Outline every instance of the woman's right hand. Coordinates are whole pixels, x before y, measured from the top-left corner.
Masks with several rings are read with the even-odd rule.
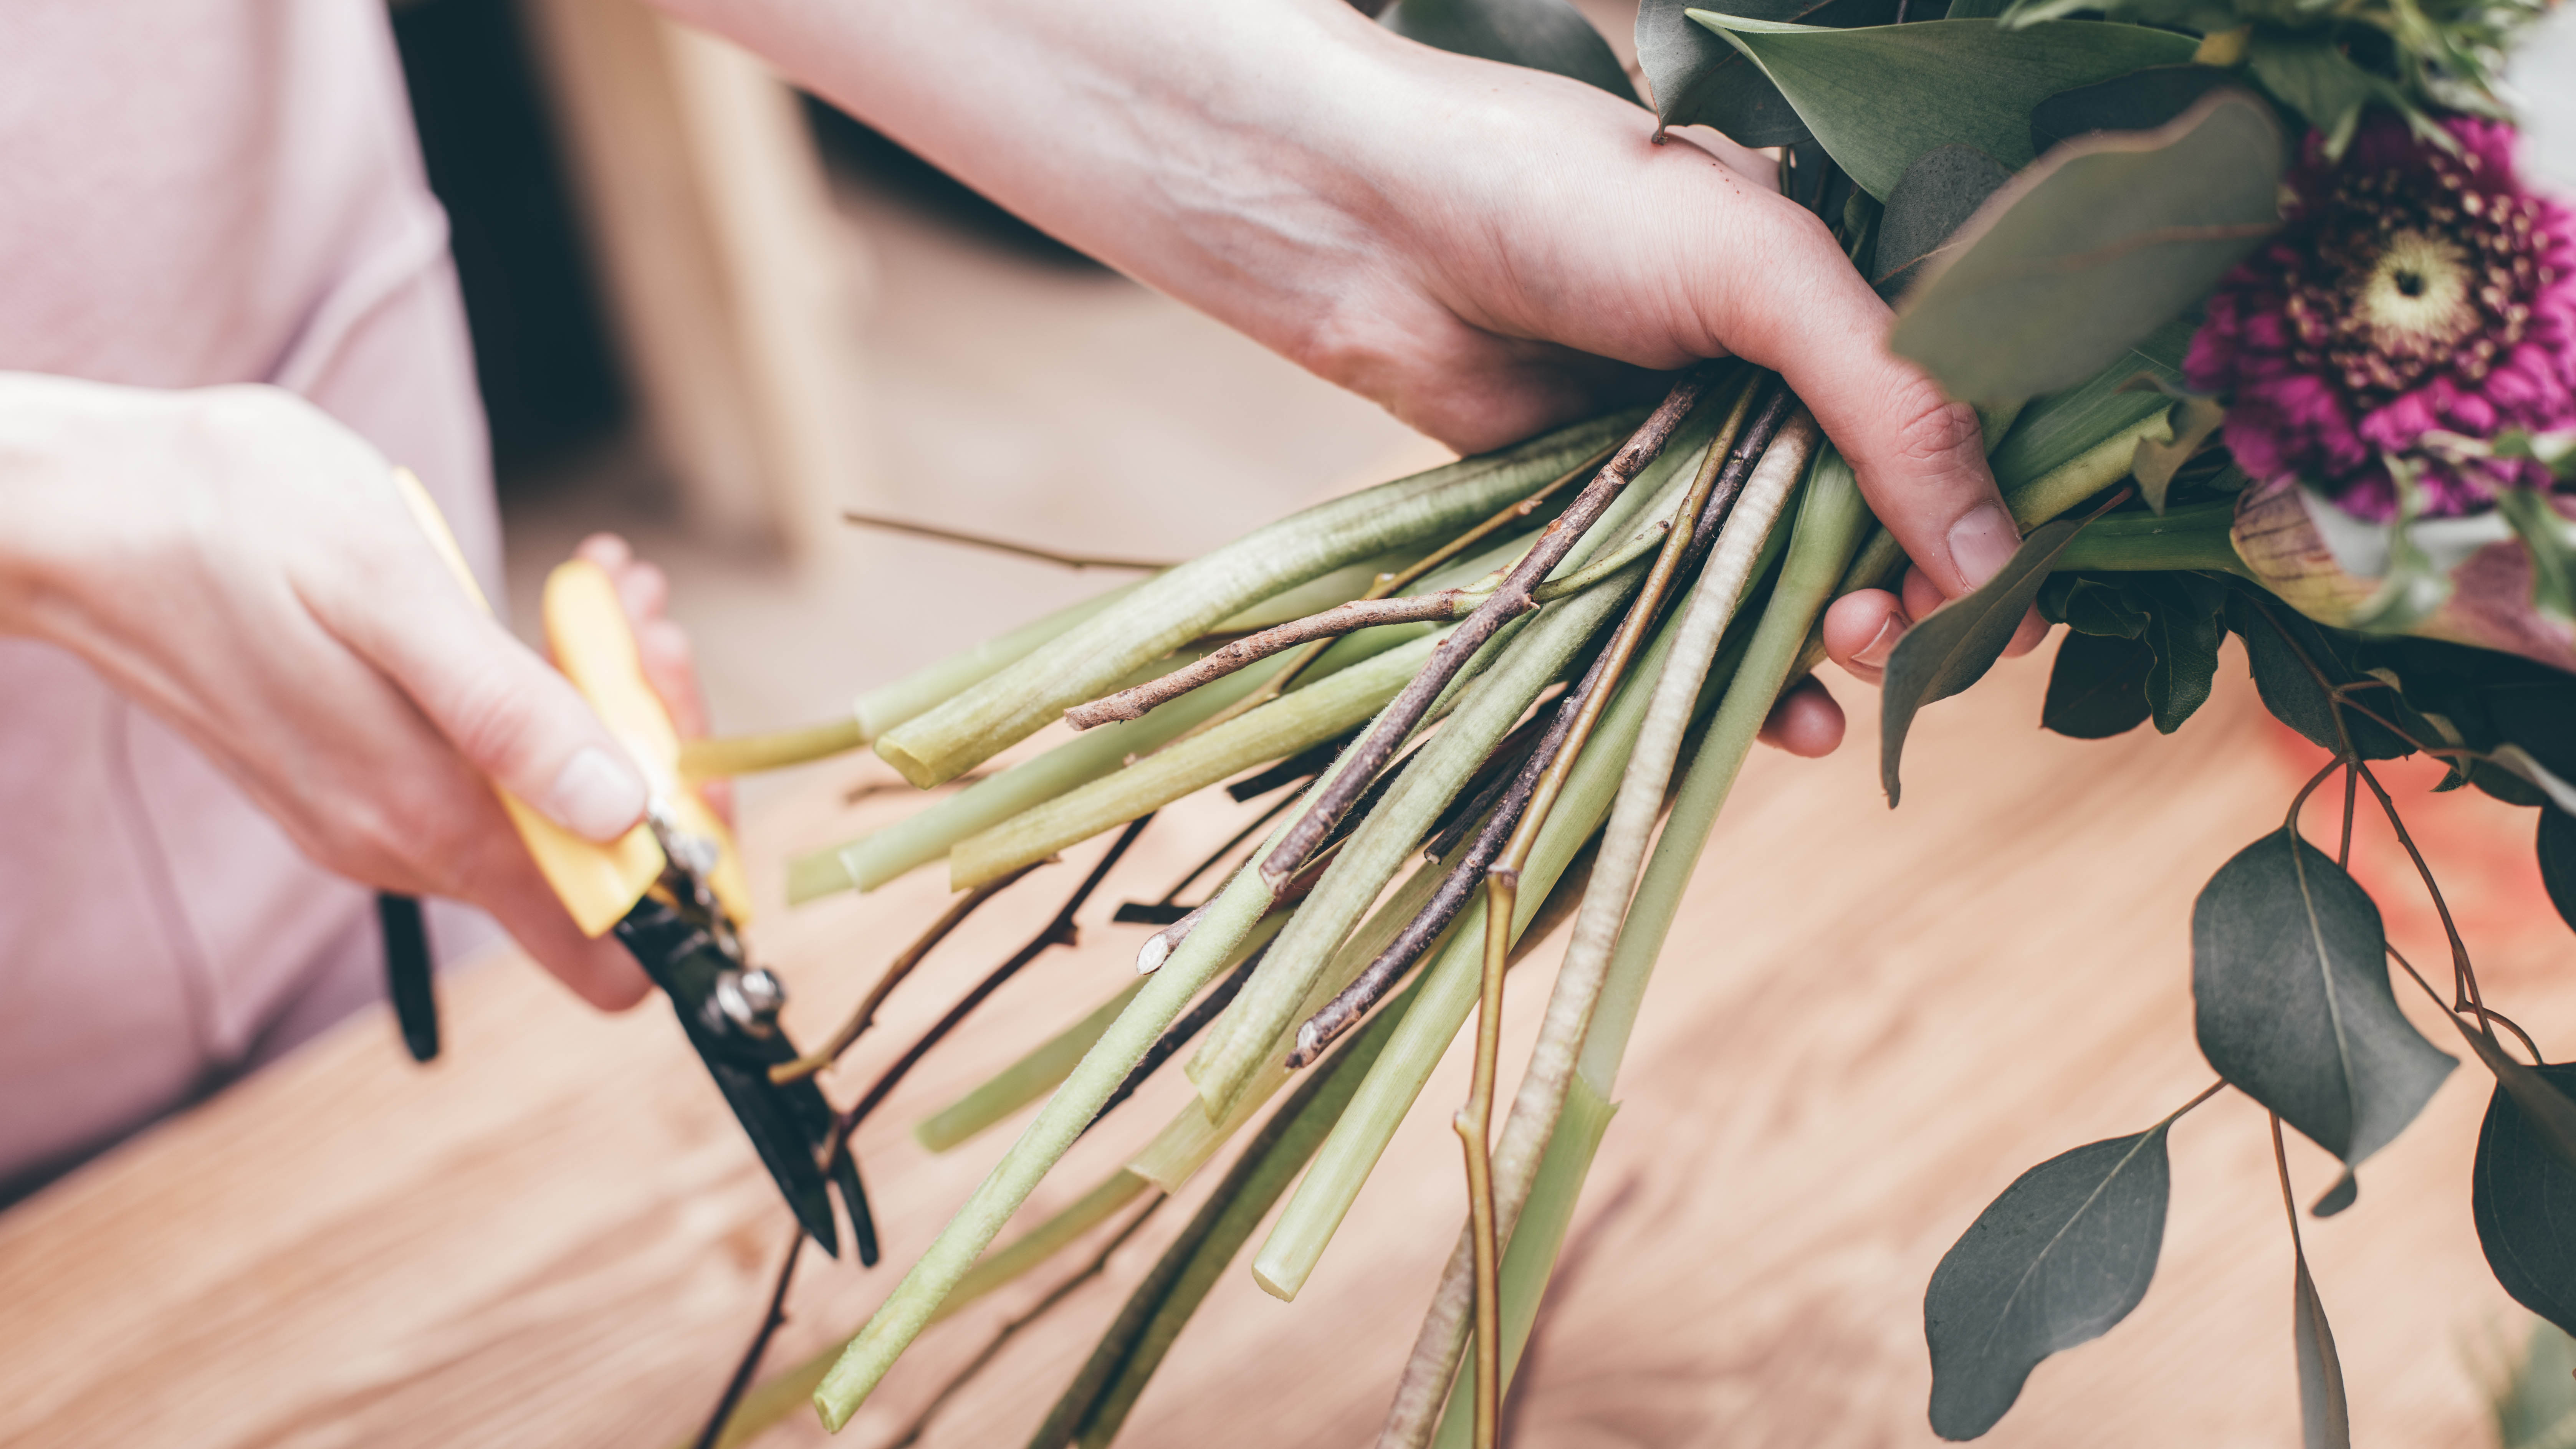
[[[0,535],[0,632],[42,638],[78,653],[124,694],[184,733],[323,867],[379,889],[460,899],[485,908],[539,961],[585,999],[606,1009],[632,1005],[649,989],[641,972],[614,938],[585,939],[528,857],[491,789],[495,781],[573,832],[603,843],[625,834],[645,812],[645,780],[573,687],[471,601],[415,523],[394,482],[392,465],[362,438],[295,395],[259,385],[162,392],[26,374],[0,374],[0,499],[10,523]]]

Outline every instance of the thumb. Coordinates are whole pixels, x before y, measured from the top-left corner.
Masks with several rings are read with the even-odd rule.
[[[350,647],[391,678],[466,760],[506,790],[573,833],[604,844],[622,836],[644,817],[649,789],[642,773],[575,688],[497,622],[470,605],[423,539],[416,539],[387,577],[353,608],[330,610],[325,621]]]
[[[1815,226],[1802,249],[1834,249],[1837,255],[1787,258],[1786,274],[1811,278],[1791,307],[1776,303],[1762,310],[1782,324],[1766,329],[1741,353],[1780,372],[1854,469],[1864,497],[1912,561],[1948,598],[1967,593],[2000,571],[2021,537],[1986,464],[1979,421],[1972,407],[1949,401],[1931,377],[1885,349],[1892,313],[1836,249],[1827,232]]]

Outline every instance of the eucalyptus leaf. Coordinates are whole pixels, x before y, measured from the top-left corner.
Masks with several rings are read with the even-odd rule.
[[[2066,143],[1995,196],[1909,295],[1890,340],[1891,349],[1921,364],[1955,397],[1977,401],[2014,400],[2077,384],[2183,313],[2279,223],[2278,196],[2288,148],[2267,106],[2239,90],[2214,93],[2170,125],[2152,132],[2103,135]]]
[[[2030,121],[2031,145],[2035,154],[2044,154],[2058,143],[2099,132],[2146,131],[2169,123],[2213,89],[2237,81],[2230,71],[2208,66],[2185,64],[2155,67],[2052,95],[2033,109]]]
[[[1883,297],[1895,298],[1913,281],[1926,257],[1945,244],[1991,195],[2011,180],[2011,169],[1974,147],[1950,143],[1923,153],[1908,168],[1884,203],[1872,266],[1873,284]]]
[[[1936,1268],[1925,1293],[1925,1330],[1933,1374],[1929,1411],[1931,1426],[1945,1440],[1972,1439],[1992,1428],[2010,1408],[2031,1371],[2046,1357],[2101,1336],[2137,1306],[2147,1291],[2160,1251],[2170,1190],[2166,1142],[2169,1121],[2138,1134],[2081,1146],[2028,1170],[1983,1211]]]
[[[1951,20],[1838,30],[1692,8],[1688,16],[1720,34],[1754,60],[1854,182],[1885,201],[1916,157],[1943,144],[1966,144],[2015,169],[2033,159],[2028,128],[2031,110],[2050,95],[2145,68],[2185,62],[2195,48],[2192,38],[2135,26],[2073,20],[2009,31],[1983,20]]]
[[[2350,1416],[2343,1377],[2332,1333],[2302,1250],[2295,1255],[2294,1302],[2294,1348],[2300,1395],[2304,1449],[2350,1449]]]
[[[2490,1102],[2480,1135],[2473,1171],[2472,1211],[2481,1245],[2500,1285],[2520,1303],[2564,1330],[2576,1331],[2576,1236],[2566,1226],[2576,1219],[2576,1171],[2551,1150],[2513,1094],[2500,1084]],[[2576,1087],[2576,1064],[2561,1063],[2532,1069],[2549,1087],[2563,1095]]]
[[[2053,575],[2039,598],[2043,616],[2051,622],[2061,622],[2077,633],[2140,640],[2153,615],[2136,594],[2130,581],[2117,575],[2107,576],[2063,573]]]
[[[2002,0],[1952,0],[1943,18],[1951,20],[1994,20],[2002,14],[2005,7]]]
[[[1637,50],[1661,126],[1710,125],[1747,147],[1790,145],[1809,139],[1808,127],[1778,88],[1740,51],[1688,17],[1687,9],[1703,8],[1760,19],[1836,27],[1873,26],[1893,23],[1899,0],[1728,0],[1695,8],[1693,0],[1642,0],[1636,32]]]
[[[2197,1037],[2205,1056],[2224,1078],[2352,1166],[2398,1135],[2457,1063],[2419,1034],[2398,1009],[2389,983],[2382,918],[2368,894],[2329,857],[2286,828],[2271,832],[2227,861],[2198,896],[2193,915],[2193,985]]]
[[[2321,30],[2281,33],[2258,27],[2247,45],[2246,66],[2272,96],[2301,115],[2322,134],[2328,159],[2340,159],[2367,107],[2376,102],[2405,107],[2407,97],[2396,85],[2361,68],[2345,55],[2331,32]]]
[[[2560,916],[2572,929],[2576,929],[2576,818],[2555,810],[2544,810],[2540,814],[2536,851],[2544,888]]]
[[[2340,751],[2346,733],[2356,754],[2364,760],[2399,758],[2414,752],[2413,747],[2378,723],[2351,710],[2343,710],[2340,732],[2329,689],[2367,678],[2349,659],[2345,644],[2358,638],[2343,631],[2330,631],[2250,585],[2231,592],[2227,607],[2228,624],[2243,641],[2260,698],[2273,715],[2323,749]],[[2373,708],[2384,716],[2396,698],[2392,692],[2380,691]]]
[[[2149,600],[2149,622],[2142,636],[2155,659],[2142,684],[2159,733],[2172,733],[2210,697],[2217,667],[2219,647],[2225,636],[2224,611],[2230,589],[2216,580],[2184,572],[2145,575],[2139,583]]]
[[[1635,100],[1635,90],[1606,40],[1568,0],[1398,0],[1381,15],[1381,23],[1396,34],[1445,51],[1556,73],[1595,86],[1627,100]]]
[[[2445,1011],[2465,1042],[2496,1079],[2501,1092],[2512,1099],[2530,1136],[2569,1169],[2576,1170],[2576,1102],[2542,1075],[2542,1071],[2513,1058],[2493,1036],[2478,1030],[2457,1014]]]
[[[2032,532],[1998,574],[1969,595],[1950,601],[1908,630],[1899,640],[1888,661],[1882,686],[1882,781],[1892,809],[1901,796],[1899,769],[1904,741],[1916,712],[1925,704],[1957,694],[1981,678],[2000,656],[2034,601],[2056,557],[2082,526],[2082,520],[2058,519]]]
[[[2100,739],[2124,733],[2147,720],[2151,713],[2145,687],[2146,676],[2157,663],[2154,649],[2138,639],[2070,631],[2062,642],[2053,665],[2042,713],[2042,728],[2073,738]]]
[[[2493,762],[2537,788],[2557,810],[2576,815],[2576,786],[2552,771],[2521,745],[2508,743],[2497,747],[2489,753]]]

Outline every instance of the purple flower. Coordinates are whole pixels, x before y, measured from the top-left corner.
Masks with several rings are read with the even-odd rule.
[[[2425,517],[2484,512],[2502,485],[2550,486],[2547,470],[2527,460],[2465,460],[2427,441],[2432,431],[2485,439],[2510,428],[2538,432],[2576,426],[2576,218],[2564,206],[2522,190],[2512,166],[2513,128],[2500,122],[2453,116],[2440,123],[2458,143],[2457,155],[2417,136],[2395,114],[2379,110],[2362,126],[2340,162],[2329,162],[2315,133],[2287,184],[2292,196],[2281,232],[2221,282],[2184,364],[2188,385],[2230,401],[2225,440],[2238,463],[2259,482],[2303,479],[2359,517],[2384,522],[2397,512],[2396,486],[2382,458],[2400,458],[2421,482]]]

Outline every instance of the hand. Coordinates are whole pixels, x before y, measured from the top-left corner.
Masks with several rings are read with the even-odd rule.
[[[585,940],[530,861],[492,793],[495,780],[567,828],[597,841],[615,840],[641,818],[647,791],[640,774],[570,684],[469,601],[414,522],[392,482],[391,464],[359,437],[292,394],[251,386],[164,392],[23,375],[0,375],[0,488],[13,522],[0,544],[0,631],[43,637],[79,653],[118,689],[190,737],[319,864],[376,888],[467,900],[491,912],[531,954],[585,999],[608,1009],[634,1004],[649,985],[615,939]],[[687,673],[658,620],[660,581],[620,556],[621,593],[640,616],[657,685]]]
[[[1110,12],[1037,0],[1002,0],[962,10],[928,0],[882,0],[859,13],[783,0],[662,0],[731,36],[1059,237],[1201,309],[1463,451],[1489,449],[1657,388],[1653,373],[1730,353],[1782,372],[1854,467],[1871,506],[1916,563],[1919,586],[1844,599],[1830,614],[1826,638],[1838,661],[1869,679],[1905,622],[1993,576],[2020,539],[1985,466],[1975,415],[1883,346],[1891,316],[1815,217],[1774,193],[1769,161],[1708,132],[1654,146],[1652,116],[1633,103],[1564,77],[1443,53],[1394,36],[1338,0],[1211,6],[1196,0],[1132,0]],[[1783,700],[1765,735],[1798,754],[1822,754],[1840,740],[1842,712],[1812,681]],[[973,55],[973,80],[921,60],[932,55]]]

